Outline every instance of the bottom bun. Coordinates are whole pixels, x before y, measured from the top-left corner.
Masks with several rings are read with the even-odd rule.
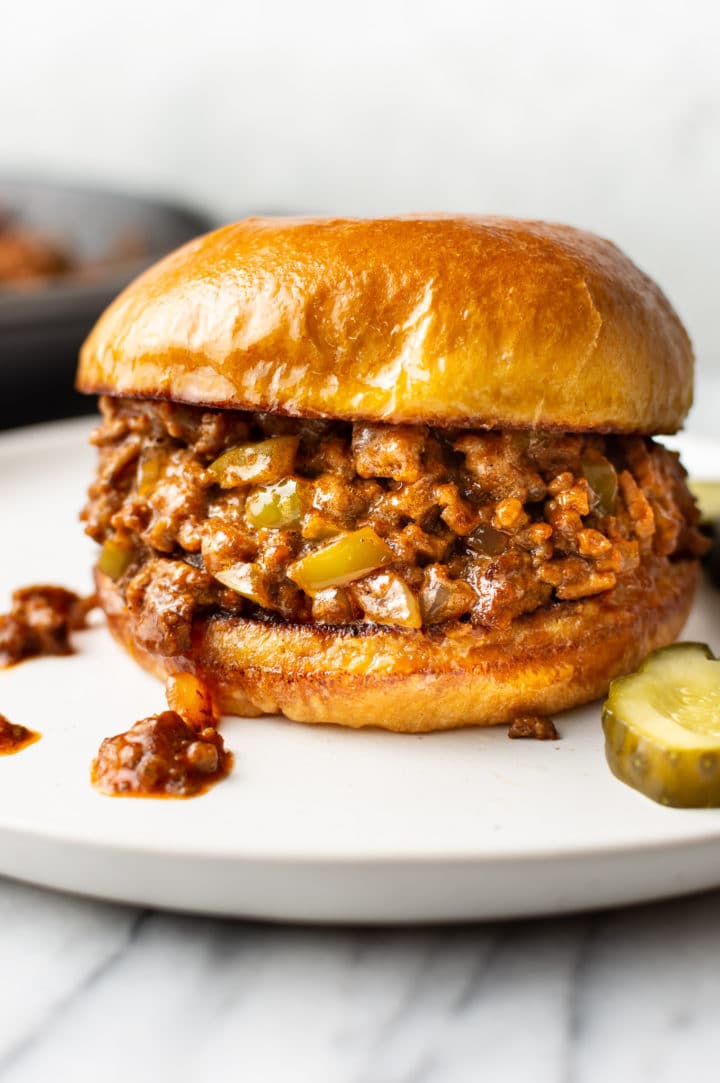
[[[697,561],[671,562],[657,558],[611,591],[582,601],[559,603],[514,621],[507,629],[487,630],[456,621],[424,632],[365,624],[340,627],[263,621],[221,616],[194,622],[192,652],[175,658],[152,654],[136,642],[121,592],[108,577],[96,572],[99,595],[113,634],[143,667],[163,678],[177,671],[193,669],[207,681],[221,712],[245,716],[279,712],[294,720],[358,727],[374,726],[399,732],[425,732],[465,726],[505,723],[522,714],[550,714],[579,705],[605,694],[611,678],[632,671],[651,650],[672,643],[682,629],[691,607],[698,574]]]

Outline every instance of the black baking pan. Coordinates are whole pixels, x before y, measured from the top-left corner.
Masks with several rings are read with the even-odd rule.
[[[207,215],[171,203],[105,189],[44,181],[0,178],[0,215],[15,228],[28,229],[52,241],[69,253],[72,268],[63,275],[26,283],[0,283],[0,429],[94,410],[94,402],[75,393],[72,386],[79,347],[104,307],[147,265],[215,224]]]

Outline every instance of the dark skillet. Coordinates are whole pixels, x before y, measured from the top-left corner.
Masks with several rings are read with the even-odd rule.
[[[79,347],[98,316],[117,293],[146,266],[189,239],[212,228],[213,222],[205,215],[174,204],[103,189],[31,180],[0,180],[0,211],[20,227],[27,227],[57,242],[70,255],[74,268],[63,275],[16,287],[0,283],[0,428],[90,411],[96,405],[73,392],[74,371]]]

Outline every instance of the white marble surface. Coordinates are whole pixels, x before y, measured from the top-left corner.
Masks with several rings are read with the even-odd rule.
[[[192,1081],[241,1079],[269,1083],[599,1083],[669,1083],[692,1078],[712,1079],[717,1061],[717,1010],[720,999],[720,893],[634,909],[539,922],[423,930],[342,930],[285,928],[159,914],[57,895],[0,880],[0,1079],[3,1083]]]

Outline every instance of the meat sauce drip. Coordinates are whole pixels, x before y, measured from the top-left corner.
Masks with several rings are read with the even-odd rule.
[[[40,738],[40,734],[22,725],[10,722],[4,715],[0,714],[0,756],[14,754],[34,743]]]
[[[67,655],[72,653],[71,632],[87,628],[87,614],[98,605],[96,596],[83,597],[62,587],[51,585],[34,585],[13,591],[10,613],[0,615],[0,667],[7,667],[29,658],[45,655]]]
[[[213,784],[229,774],[232,756],[225,750],[222,737],[214,727],[208,727],[198,732],[186,723],[177,712],[168,710],[138,721],[128,731],[103,740],[92,769],[92,783],[103,793],[116,796],[192,797],[204,792]]]
[[[544,741],[549,740],[555,741],[559,739],[559,735],[552,719],[544,716],[524,715],[514,719],[508,728],[508,737],[512,739],[532,739]]]
[[[176,797],[190,797],[204,792],[214,783],[225,777],[232,768],[232,756],[226,749],[217,728],[218,719],[208,690],[198,678],[188,673],[180,673],[168,681],[167,694],[170,709],[138,721],[127,731],[104,740],[92,765],[91,776],[93,784],[103,793],[114,795]],[[72,654],[71,632],[86,628],[88,613],[98,604],[95,596],[83,597],[62,587],[51,585],[34,585],[13,591],[10,613],[0,615],[0,668],[34,657]],[[24,726],[11,722],[0,713],[0,755],[13,754],[38,740],[40,735]]]
[[[46,655],[67,655],[73,653],[70,632],[86,628],[88,613],[98,605],[96,596],[83,597],[62,587],[46,584],[20,588],[13,592],[10,613],[0,615],[0,668],[8,667],[26,659]],[[0,713],[0,755],[14,754],[39,740],[40,734],[22,725],[11,722]]]
[[[229,774],[233,761],[217,729],[217,719],[209,692],[199,679],[190,674],[183,673],[169,679],[167,695],[171,709],[138,721],[129,730],[103,740],[91,770],[91,781],[100,792],[112,796],[187,798],[199,795]]]

